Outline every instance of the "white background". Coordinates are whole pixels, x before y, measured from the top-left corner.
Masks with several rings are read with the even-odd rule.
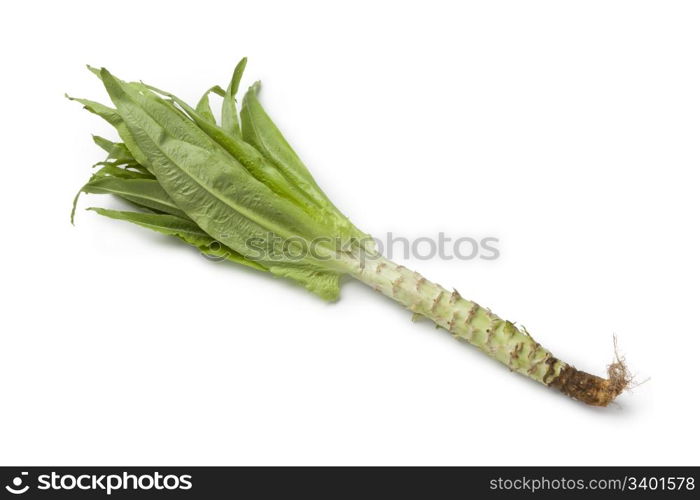
[[[0,362],[0,463],[6,464],[698,464],[697,362],[700,345],[697,317],[700,244],[698,187],[700,160],[700,5],[692,1],[376,2],[75,2],[16,2],[2,6],[2,207]],[[345,284],[340,302],[329,305],[294,285],[233,266],[213,263],[165,237],[81,210],[91,205],[114,206],[107,196],[85,196],[74,228],[67,221],[73,195],[103,155],[90,141],[90,132],[117,138],[103,122],[62,97],[64,93],[106,101],[105,93],[83,64],[103,65],[125,79],[142,79],[192,100],[213,83],[225,84],[236,61],[249,56],[246,84],[263,79],[262,101],[330,196],[363,230],[380,235],[389,231],[406,236],[493,235],[500,239],[501,258],[496,261],[409,261],[404,264],[523,325],[560,358],[600,375],[613,357],[613,333],[638,381],[648,380],[607,409],[592,409],[511,373],[476,350],[425,323],[412,324],[406,311],[357,282]]]

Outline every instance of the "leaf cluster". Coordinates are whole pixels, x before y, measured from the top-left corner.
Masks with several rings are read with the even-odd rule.
[[[371,247],[370,238],[354,226],[331,202],[266,112],[258,99],[259,82],[250,87],[239,105],[236,97],[246,63],[245,57],[236,67],[227,87],[211,86],[194,107],[170,93],[140,82],[125,82],[104,69],[89,68],[102,82],[114,107],[89,100],[69,97],[113,125],[120,139],[117,143],[95,135],[93,141],[108,154],[106,159],[96,165],[97,170],[76,196],[71,217],[72,222],[80,193],[114,195],[129,203],[135,210],[125,211],[93,207],[89,209],[104,216],[133,223],[179,239],[206,254],[294,280],[325,299],[332,300],[339,295],[339,278],[344,273],[339,263],[340,253]],[[221,98],[221,118],[218,123],[210,103],[212,94]]]

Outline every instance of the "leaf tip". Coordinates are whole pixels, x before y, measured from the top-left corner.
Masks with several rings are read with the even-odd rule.
[[[262,84],[263,83],[259,80],[258,80],[251,85],[248,90],[248,93],[250,93],[257,96],[257,95],[260,91]]]
[[[82,187],[78,192],[74,198],[71,212],[70,219],[71,225],[75,226],[75,215],[78,201],[83,189]]]
[[[90,65],[88,64],[86,64],[86,68],[92,73],[99,78],[101,78],[101,69]]]
[[[233,73],[231,80],[227,89],[227,93],[234,98],[238,91],[239,85],[243,75],[247,62],[247,57],[243,57],[238,63],[235,67]]]
[[[226,93],[226,92],[221,86],[217,85],[215,85],[209,90],[212,92],[220,96],[220,97],[224,97]]]

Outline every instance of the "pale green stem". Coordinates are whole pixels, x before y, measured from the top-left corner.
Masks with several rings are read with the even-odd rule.
[[[472,301],[464,299],[456,290],[450,291],[435,283],[429,281],[419,274],[380,256],[367,256],[363,259],[346,259],[352,276],[403,305],[413,313],[428,318],[460,340],[466,341],[511,369],[543,384],[550,385],[568,365],[556,358],[536,341],[523,329],[517,328],[513,323],[503,320],[487,309]]]

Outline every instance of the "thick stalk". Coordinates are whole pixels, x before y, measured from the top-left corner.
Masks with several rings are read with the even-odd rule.
[[[346,262],[352,276],[385,295],[397,301],[415,314],[428,318],[460,340],[468,342],[510,369],[545,385],[556,388],[565,394],[590,405],[606,406],[624,389],[628,382],[627,374],[621,362],[613,363],[609,369],[609,380],[579,370],[560,360],[531,337],[526,330],[500,318],[489,310],[472,301],[464,299],[456,290],[450,291],[435,283],[429,281],[417,273],[379,256],[367,257]]]

